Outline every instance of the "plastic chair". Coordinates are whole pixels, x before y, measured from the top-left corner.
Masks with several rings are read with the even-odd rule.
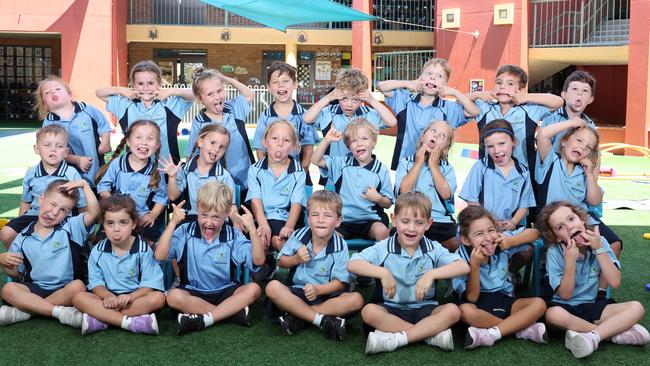
[[[525,268],[523,281],[527,284],[530,283],[532,288],[533,296],[540,296],[541,292],[541,260],[542,250],[544,246],[543,240],[541,238],[536,240],[532,243],[534,251],[533,256],[531,263],[527,264]],[[530,281],[532,276],[532,282]]]
[[[250,282],[250,272],[249,268],[243,265],[236,268],[236,278],[242,283],[246,284]],[[235,185],[235,193],[234,191],[235,205],[239,208],[241,205],[241,189],[240,185]],[[243,272],[242,270],[243,267]]]

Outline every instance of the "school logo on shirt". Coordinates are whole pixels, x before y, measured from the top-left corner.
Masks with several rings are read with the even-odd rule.
[[[327,270],[326,268],[321,266],[316,274],[316,276],[321,277],[327,277],[328,275]]]
[[[55,241],[53,245],[55,250],[57,250],[63,247],[64,245],[63,243],[57,240],[58,241]]]
[[[216,251],[215,254],[215,262],[221,264],[226,263],[226,256],[224,252],[220,251]]]
[[[130,268],[128,274],[129,272],[129,277],[134,277],[136,274],[136,269],[134,268]]]

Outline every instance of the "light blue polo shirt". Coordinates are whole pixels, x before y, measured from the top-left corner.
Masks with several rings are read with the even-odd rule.
[[[257,123],[253,143],[253,149],[267,152],[263,145],[263,138],[267,128],[271,123],[277,120],[286,120],[292,125],[297,132],[301,146],[313,145],[319,142],[319,139],[315,128],[311,125],[304,123],[304,117],[305,109],[295,101],[293,101],[293,108],[291,112],[288,116],[279,116],[274,108],[275,101],[260,114]],[[292,155],[294,158],[299,158],[300,154],[299,152]]]
[[[40,209],[39,196],[43,195],[47,189],[47,187],[52,181],[62,179],[68,181],[80,180],[82,178],[78,171],[73,167],[62,161],[58,169],[51,174],[48,174],[44,167],[42,162],[28,169],[23,180],[23,192],[21,197],[21,201],[30,204],[30,208],[26,211],[24,215],[38,215]],[[76,205],[78,209],[86,206],[86,200],[82,189],[79,189],[79,199]]]
[[[393,111],[397,119],[397,138],[394,150],[393,159],[391,165],[391,169],[396,169],[400,160],[405,157],[415,154],[417,143],[426,128],[432,121],[439,120],[447,121],[453,130],[467,123],[468,121],[464,114],[464,109],[460,103],[443,99],[438,97],[429,105],[420,105],[421,93],[412,93],[406,89],[396,89],[391,92],[393,97],[386,97],[385,102]]]
[[[566,107],[564,106],[558,109],[544,118],[541,127],[542,128],[558,123],[563,122],[570,119],[566,111]],[[553,137],[552,141],[553,145],[553,151],[560,153],[560,142],[562,138],[566,133],[566,131],[561,131]],[[583,112],[580,117],[582,119],[586,122],[588,126],[594,129],[597,129],[595,124],[593,120]]]
[[[456,254],[452,254],[439,243],[422,237],[419,245],[412,256],[398,243],[397,233],[358,253],[353,254],[349,261],[362,260],[374,265],[386,268],[393,276],[396,282],[396,290],[394,298],[390,299],[383,293],[384,304],[392,307],[410,309],[415,309],[427,305],[437,305],[435,298],[435,286],[431,287],[423,301],[416,301],[416,283],[424,274],[435,268],[441,267],[456,261],[463,260]]]
[[[193,101],[188,101],[179,96],[171,96],[161,100],[155,99],[151,105],[147,107],[138,99],[132,100],[117,94],[109,97],[106,110],[114,114],[118,120],[123,132],[125,132],[132,123],[138,120],[143,119],[151,120],[159,126],[161,134],[160,139],[161,145],[160,156],[166,157],[170,155],[176,164],[180,160],[180,155],[177,138],[178,126],[185,113],[191,108]]]
[[[346,116],[339,104],[331,104],[321,110],[314,122],[314,126],[322,131],[324,137],[333,126],[339,132],[343,133],[348,124],[355,119],[360,118],[364,118],[381,130],[386,127],[378,112],[371,107],[363,105],[359,107],[351,117]],[[341,140],[333,142],[329,145],[325,153],[326,156],[345,156],[350,152],[342,138]]]
[[[99,153],[98,148],[101,143],[100,136],[107,132],[113,131],[105,117],[98,109],[91,105],[81,102],[73,102],[74,108],[74,113],[70,120],[64,120],[56,114],[50,111],[43,122],[43,127],[54,124],[58,124],[65,128],[68,133],[68,144],[73,155],[89,157],[92,158],[91,166],[87,172],[83,174],[83,178],[85,179],[94,187],[95,177],[100,167],[105,164],[104,155]]]
[[[252,253],[252,244],[240,231],[225,223],[221,228],[219,236],[214,239],[212,243],[207,242],[202,235],[197,221],[181,225],[174,232],[172,239],[168,260],[175,259],[179,263],[181,282],[188,289],[206,293],[212,293],[220,291],[234,284],[231,261],[235,266],[245,265],[252,271],[257,271],[258,267],[253,264]]]
[[[247,194],[246,201],[257,199],[261,200],[266,218],[276,220],[287,221],[290,209],[292,204],[299,204],[305,207],[306,203],[305,183],[306,175],[298,160],[291,158],[290,163],[286,171],[276,178],[273,172],[268,165],[268,158],[264,158],[250,167],[248,174],[249,189]]]
[[[35,222],[31,223],[16,237],[8,251],[12,253],[18,253],[23,255],[23,264],[18,267],[18,271],[25,274],[27,280],[46,290],[56,290],[73,281],[74,275],[71,246],[82,247],[90,230],[84,226],[83,213],[66,219],[52,230],[46,237],[42,238],[34,231]]]
[[[497,246],[494,254],[488,258],[488,262],[480,264],[480,292],[487,292],[491,293],[500,292],[510,297],[514,297],[514,288],[512,283],[509,278],[509,261],[514,254],[527,250],[529,246],[528,243],[503,250]],[[460,296],[465,292],[469,275],[452,278],[452,286],[455,292]],[[461,257],[469,265],[472,249],[471,247],[461,244],[455,253]],[[520,234],[526,229],[522,227],[516,230],[503,232],[503,236],[510,237]]]
[[[157,167],[155,159],[150,156],[148,164],[138,171],[134,171],[129,162],[128,158],[131,153],[128,153],[112,160],[106,172],[97,185],[97,189],[98,193],[106,192],[130,196],[136,204],[136,210],[139,217],[149,213],[155,202],[164,206],[168,205],[167,187],[164,174],[161,173],[158,185],[155,189],[149,188],[149,183],[152,175]]]
[[[197,203],[198,189],[209,182],[215,181],[223,183],[231,189],[234,204],[235,200],[235,183],[229,172],[222,166],[220,161],[216,162],[206,175],[201,175],[197,168],[198,155],[190,159],[178,172],[175,179],[177,183],[180,194],[190,198],[187,200],[188,214],[196,215],[198,207]]]
[[[528,169],[514,158],[514,167],[510,169],[508,176],[505,178],[488,155],[475,163],[470,171],[460,192],[459,197],[468,202],[478,202],[498,220],[510,220],[517,209],[535,207],[536,203]]]
[[[339,280],[344,283],[350,283],[350,275],[347,269],[349,257],[347,245],[344,239],[334,233],[326,246],[322,248],[317,254],[314,254],[312,239],[312,232],[310,227],[305,227],[294,232],[289,238],[280,251],[279,256],[293,256],[303,244],[306,246],[311,258],[308,262],[300,264],[293,268],[292,287],[301,288],[308,284],[326,284],[334,280]]]
[[[541,105],[528,103],[520,105],[512,106],[504,116],[501,112],[501,108],[498,102],[487,102],[480,100],[476,100],[475,103],[480,108],[480,112],[476,119],[480,137],[485,126],[492,121],[496,119],[504,119],[510,123],[513,129],[516,139],[518,143],[514,150],[513,155],[520,162],[526,166],[532,171],[534,171],[535,157],[535,132],[538,125],[549,113],[549,109]],[[483,158],[487,154],[482,146],[480,146],[479,153],[479,158]]]
[[[565,270],[564,253],[564,246],[558,243],[549,248],[547,254],[546,266],[550,285],[554,291],[553,302],[572,305],[577,305],[585,303],[593,303],[596,299],[599,287],[599,280],[601,269],[598,260],[591,250],[588,249],[584,257],[579,256],[576,262],[575,284],[572,296],[569,300],[563,300],[556,292],[560,285]],[[604,237],[601,237],[601,242],[606,249],[606,253],[619,270],[620,268],[620,263],[611,249],[609,244]]]
[[[541,207],[553,202],[564,200],[568,201],[586,210],[588,209],[586,201],[587,190],[586,181],[586,177],[580,164],[576,164],[571,174],[568,174],[566,165],[558,153],[549,152],[542,163],[541,158],[537,153],[537,170],[536,179],[539,186],[539,198]]]
[[[453,195],[457,187],[457,183],[454,168],[446,161],[440,161],[439,169],[447,182],[452,193],[452,197],[448,200],[443,200],[438,192],[432,177],[431,171],[426,163],[422,165],[413,191],[421,192],[429,198],[432,202],[432,207],[431,216],[434,222],[445,223],[451,223],[455,222],[453,218],[454,206],[453,199]],[[413,168],[415,164],[415,156],[412,155],[401,159],[396,172],[395,192],[395,196],[399,196],[400,192],[400,186],[404,178]]]
[[[381,220],[380,214],[384,212],[384,208],[360,196],[372,185],[380,194],[387,197],[392,203],[396,202],[388,168],[373,155],[373,160],[365,166],[360,166],[359,162],[350,153],[346,156],[325,156],[324,159],[327,165],[328,179],[334,182],[335,191],[340,195],[344,203],[342,212],[343,222],[363,222]]]
[[[124,294],[133,292],[140,288],[150,288],[155,290],[164,291],[163,274],[159,263],[154,260],[153,253],[147,243],[137,235],[129,251],[119,257],[113,250],[112,245],[108,239],[104,239],[93,248],[88,259],[88,267],[89,283],[87,287],[90,291],[99,286],[103,286],[115,294]]]

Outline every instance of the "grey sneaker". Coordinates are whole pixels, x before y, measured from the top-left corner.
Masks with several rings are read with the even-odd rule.
[[[28,320],[31,318],[31,315],[16,308],[11,306],[3,305],[0,309],[0,326],[8,325]]]
[[[73,307],[63,307],[60,313],[59,320],[61,324],[68,325],[75,328],[81,328],[83,319],[83,313],[77,309]]]

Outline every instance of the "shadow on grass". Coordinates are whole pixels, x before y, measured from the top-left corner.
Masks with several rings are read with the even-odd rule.
[[[21,178],[6,182],[0,184],[0,190],[2,190],[14,188],[19,187],[22,185],[23,179]]]
[[[5,212],[19,207],[22,195],[18,193],[0,193],[0,212]],[[6,217],[7,218],[12,218],[16,216]]]

